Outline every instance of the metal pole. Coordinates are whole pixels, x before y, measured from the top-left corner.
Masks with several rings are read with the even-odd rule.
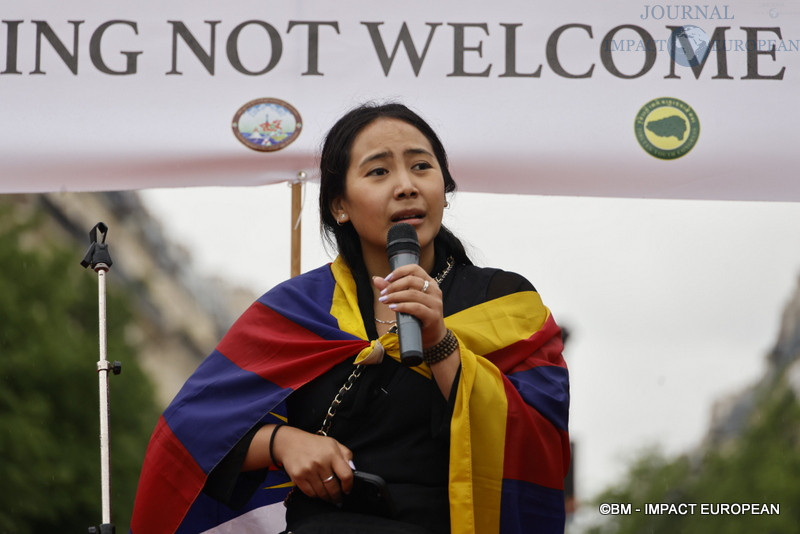
[[[111,366],[107,359],[106,318],[106,290],[105,275],[108,270],[107,264],[101,263],[94,267],[98,275],[99,311],[99,350],[100,358],[97,364],[99,383],[100,431],[101,478],[101,490],[102,524],[111,524],[111,485],[110,462],[109,427],[108,375]]]
[[[97,363],[97,369],[99,381],[100,444],[101,468],[101,494],[102,524],[98,527],[92,526],[87,530],[91,534],[115,534],[115,528],[111,521],[111,484],[110,461],[108,375],[109,369],[115,374],[121,373],[121,365],[118,361],[111,364],[107,361],[106,285],[105,276],[113,262],[112,262],[105,239],[108,228],[104,223],[100,222],[90,232],[90,246],[81,264],[85,268],[90,266],[98,275],[99,340],[99,359]],[[98,243],[97,238],[98,231],[101,235],[102,241]]]

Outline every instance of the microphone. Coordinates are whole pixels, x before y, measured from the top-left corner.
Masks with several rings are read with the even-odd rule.
[[[391,227],[388,232],[386,249],[390,265],[393,271],[401,266],[419,263],[420,248],[416,231],[412,226],[406,223],[398,223]],[[397,327],[402,363],[410,367],[421,365],[423,358],[421,324],[417,318],[411,315],[397,312],[396,316],[397,320]]]

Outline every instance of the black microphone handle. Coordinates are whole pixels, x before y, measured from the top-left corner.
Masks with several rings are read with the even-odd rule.
[[[396,312],[397,326],[397,331],[400,345],[401,361],[404,365],[411,367],[417,366],[421,364],[423,360],[423,353],[421,329],[421,322],[412,315]],[[410,264],[418,264],[419,258],[417,254],[401,252],[394,255],[389,258],[390,265],[393,271],[402,266]]]

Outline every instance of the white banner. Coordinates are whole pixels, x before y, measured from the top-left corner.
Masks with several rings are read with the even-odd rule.
[[[632,2],[428,1],[219,1],[61,2],[0,0],[0,100],[4,114],[0,128],[0,192],[112,190],[178,186],[263,184],[294,179],[301,170],[315,177],[314,163],[325,132],[344,111],[366,100],[399,100],[421,113],[443,137],[460,190],[592,196],[800,201],[800,153],[796,146],[798,78],[800,71],[800,6],[795,2],[732,1],[724,4],[657,4]],[[290,104],[302,119],[300,134],[282,150],[263,152],[249,149],[233,134],[233,116],[250,101],[272,97]]]

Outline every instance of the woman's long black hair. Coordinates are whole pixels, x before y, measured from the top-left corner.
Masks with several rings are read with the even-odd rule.
[[[364,262],[359,235],[351,223],[337,224],[331,209],[332,203],[336,198],[345,196],[346,176],[350,161],[352,146],[357,135],[372,122],[380,118],[388,118],[401,120],[417,128],[430,142],[444,178],[445,194],[455,191],[456,185],[449,171],[446,152],[436,133],[421,117],[402,104],[396,103],[382,104],[364,104],[350,111],[337,121],[326,137],[321,154],[320,167],[320,192],[319,201],[321,232],[325,240],[336,248],[349,267],[356,283],[359,306],[370,340],[378,337],[374,322],[373,295],[369,278]],[[434,246],[436,262],[434,268],[440,267],[448,257],[452,257],[456,264],[472,264],[460,240],[443,225],[434,239]]]
[[[345,195],[346,179],[347,170],[349,166],[352,146],[357,135],[367,126],[379,118],[390,118],[404,121],[419,130],[430,142],[444,178],[445,194],[455,191],[456,185],[449,171],[446,152],[439,138],[427,122],[404,105],[397,103],[365,104],[350,111],[337,121],[328,133],[323,146],[320,163],[320,192],[319,201],[321,232],[326,241],[335,247],[353,272],[364,269],[359,236],[350,222],[338,225],[331,210],[332,201]],[[438,251],[437,256],[444,253],[445,257],[452,256],[457,263],[471,264],[463,245],[443,224],[434,241],[434,248]]]

